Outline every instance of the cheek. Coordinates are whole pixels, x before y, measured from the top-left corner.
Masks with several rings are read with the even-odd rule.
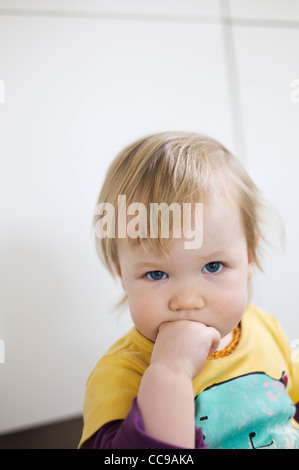
[[[219,310],[222,314],[225,319],[230,320],[234,323],[240,322],[239,321],[243,315],[246,304],[247,298],[247,289],[241,288],[240,289],[228,290],[222,294],[221,300],[218,302]]]
[[[216,328],[220,331],[221,337],[225,337],[228,333],[232,331],[235,326],[239,323],[243,315],[245,308],[246,302],[244,299],[244,295],[242,298],[234,293],[227,293],[223,298],[221,303],[218,304],[218,313],[217,324]]]
[[[132,319],[136,327],[143,335],[152,340],[155,340],[157,333],[157,329],[160,325],[158,312],[159,312],[158,306],[152,296],[143,295],[129,296],[129,308]]]
[[[128,296],[129,305],[131,313],[135,315],[137,317],[147,312],[148,309],[151,304],[151,300],[149,296],[145,290],[142,291],[138,289],[132,289],[127,292]]]
[[[247,270],[245,268],[235,272],[233,276],[231,277],[223,288],[222,293],[224,306],[225,304],[229,310],[234,311],[244,310],[247,299],[248,289]]]

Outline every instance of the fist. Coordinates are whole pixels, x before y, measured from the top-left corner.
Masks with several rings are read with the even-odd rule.
[[[198,375],[207,359],[208,355],[213,353],[218,347],[220,342],[220,333],[214,328],[195,321],[185,320],[176,320],[178,321],[167,322],[160,325],[152,355],[151,363],[158,362],[165,365],[176,372],[187,376],[192,379]]]

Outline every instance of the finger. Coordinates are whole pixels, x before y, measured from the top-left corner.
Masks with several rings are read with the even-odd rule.
[[[212,341],[209,352],[209,355],[213,354],[216,351],[220,344],[221,337],[219,332],[214,328],[210,327],[213,330]]]

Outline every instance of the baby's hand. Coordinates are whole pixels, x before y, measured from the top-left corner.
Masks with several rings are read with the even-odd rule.
[[[151,363],[157,362],[165,365],[176,372],[187,376],[192,379],[198,375],[207,359],[208,355],[213,353],[219,345],[220,341],[220,334],[216,329],[195,321],[185,320],[176,320],[178,321],[167,322],[160,325],[158,334],[152,354]]]

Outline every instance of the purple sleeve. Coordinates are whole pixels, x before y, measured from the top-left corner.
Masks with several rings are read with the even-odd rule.
[[[299,401],[296,405],[296,412],[294,416],[294,418],[299,424]]]
[[[184,449],[161,441],[149,436],[144,430],[142,418],[137,405],[136,397],[133,402],[132,407],[125,420],[119,420],[110,422],[105,425],[90,438],[90,448],[95,449]],[[196,449],[202,449],[206,448],[201,430],[196,428],[195,427],[196,437]]]

